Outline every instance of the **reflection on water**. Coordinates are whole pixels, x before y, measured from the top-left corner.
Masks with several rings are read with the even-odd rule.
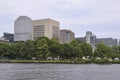
[[[0,63],[0,80],[120,80],[120,65],[118,64],[108,65],[104,65],[88,64],[35,64],[37,63],[33,64],[23,64],[7,63]]]

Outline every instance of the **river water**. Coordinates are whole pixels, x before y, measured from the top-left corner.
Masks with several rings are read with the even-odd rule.
[[[24,63],[26,64],[8,63],[0,63],[0,80],[120,80],[120,66],[119,64],[105,65],[89,64],[48,64],[32,63],[28,64]]]

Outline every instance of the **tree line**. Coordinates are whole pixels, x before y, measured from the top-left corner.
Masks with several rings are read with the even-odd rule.
[[[59,41],[53,38],[54,39],[49,39],[46,37],[42,37],[38,38],[38,39],[34,41],[28,40],[24,42],[18,42],[12,43],[0,42],[0,58],[4,58],[16,60],[16,59],[25,60],[30,60],[34,59],[39,60],[54,59],[58,58],[63,60],[66,59],[82,59],[83,57],[96,58],[96,57],[105,58],[105,57],[113,59],[117,57],[120,58],[120,46],[109,47],[102,43],[99,43],[93,51],[93,49],[91,45],[86,43],[87,42],[81,42],[77,40],[74,40],[69,43],[61,44],[60,45]]]

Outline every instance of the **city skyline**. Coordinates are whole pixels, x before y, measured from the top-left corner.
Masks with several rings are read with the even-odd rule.
[[[119,6],[120,1],[118,0],[105,0],[107,1],[102,0],[98,1],[98,0],[76,0],[50,0],[46,2],[47,1],[39,0],[29,0],[31,1],[25,0],[24,1],[18,0],[13,0],[11,1],[5,0],[0,2],[1,7],[0,8],[0,18],[0,36],[4,35],[3,34],[3,32],[7,32],[14,33],[14,22],[18,16],[25,15],[32,18],[33,20],[37,19],[50,18],[54,19],[60,22],[60,29],[68,29],[72,30],[75,34],[76,37],[79,37],[84,36],[86,31],[91,31],[97,35],[97,37],[107,37],[120,38],[120,32],[119,34],[120,24],[120,4]]]

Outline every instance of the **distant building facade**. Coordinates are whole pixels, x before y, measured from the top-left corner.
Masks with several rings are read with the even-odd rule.
[[[95,44],[96,41],[96,37],[91,31],[87,31],[85,37],[81,37],[75,38],[78,40],[82,42],[85,42],[92,45],[94,48],[96,43]]]
[[[50,38],[48,39],[55,38],[59,40],[59,33],[60,35],[59,28],[59,22],[51,19],[42,19],[40,20],[33,20],[33,39],[35,40],[39,37],[40,37],[44,36]]]
[[[81,42],[86,42],[86,41],[85,37],[77,37],[76,40],[79,40]]]
[[[7,32],[3,33],[3,37],[7,40],[9,40],[9,42],[13,42],[14,40],[14,34],[10,33],[5,33]]]
[[[103,43],[107,46],[111,47],[116,46],[118,46],[118,40],[117,39],[109,38],[97,38],[91,31],[87,31],[86,34],[86,36],[81,38],[76,38],[76,39],[81,41],[85,41],[93,46],[94,49],[97,45],[97,44],[102,43]]]
[[[85,38],[87,43],[92,44],[90,45],[95,46],[96,42],[95,44],[96,38],[96,37],[91,31],[87,31],[86,34]]]
[[[59,28],[59,22],[51,19],[47,19],[33,20],[30,18],[26,16],[22,16],[18,17],[15,21],[14,28],[14,41],[22,41],[31,40],[35,40],[39,37],[40,37],[44,36],[49,38],[52,39],[50,38],[55,38],[59,40],[59,33],[60,35]]]
[[[74,32],[73,32],[70,30],[62,29],[64,30],[60,30],[60,43],[65,44],[63,43],[68,43],[75,39],[75,35]]]
[[[96,39],[96,45],[100,43],[104,43],[106,45],[110,47],[117,46],[118,46],[118,40],[117,39],[107,38],[100,38]]]

